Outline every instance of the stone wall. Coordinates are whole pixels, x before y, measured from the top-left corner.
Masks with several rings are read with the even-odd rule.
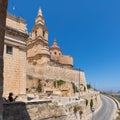
[[[77,87],[79,83],[79,78],[80,80],[80,85],[81,83],[84,87],[85,85],[86,91],[87,94],[87,89],[86,84],[85,75],[83,71],[80,71],[80,72],[76,70],[71,70],[63,68],[50,66],[48,65],[47,64],[42,66],[38,65],[37,66],[31,65],[28,64],[27,69],[27,87],[30,88],[34,86],[30,86],[30,84],[33,85],[33,83],[37,85],[35,82],[35,81],[37,82],[36,78],[37,80],[37,78],[46,81],[44,82],[49,81],[62,80],[66,81],[66,85],[67,83],[69,88],[69,84],[71,88],[71,82],[74,82]]]
[[[26,88],[25,90],[26,86],[26,52],[22,49],[16,47],[12,45],[9,46],[12,46],[13,52],[12,54],[8,54],[6,53],[6,49],[7,45],[5,43],[4,58],[4,96],[8,96],[9,92],[13,92],[15,94],[25,94],[26,92]]]
[[[74,113],[74,107],[80,104],[77,103],[71,104],[65,105],[67,106],[62,106],[56,105],[52,103],[48,102],[39,102],[25,103],[19,102],[17,103],[10,103],[4,104],[4,120],[80,120],[79,117],[78,113]]]
[[[45,102],[45,101],[43,102],[36,102],[26,103],[20,102],[12,103],[8,103],[4,104],[4,120],[54,120],[57,116],[59,119],[57,120],[67,120],[65,119],[60,119],[62,118],[66,118],[66,116],[64,108],[58,106],[53,104],[49,101]]]
[[[59,105],[50,101],[45,101],[31,102],[25,103],[21,102],[11,103],[5,103],[4,106],[4,120],[82,120],[87,120],[87,118],[88,114],[92,111],[89,111],[89,104],[88,107],[86,107],[85,102],[86,101],[81,99],[80,101],[78,100],[75,102],[71,102],[68,104],[63,105]],[[80,111],[83,113],[80,115]],[[81,116],[81,119],[80,118],[80,116]]]

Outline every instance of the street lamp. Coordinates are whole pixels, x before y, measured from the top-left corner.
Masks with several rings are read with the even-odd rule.
[[[93,116],[95,109],[94,107],[91,108],[92,114],[92,120],[93,120]]]
[[[80,68],[78,69],[79,75],[78,83],[79,89],[79,94],[78,98],[80,99]]]
[[[80,101],[80,68],[76,69],[74,69],[78,71],[78,93],[79,91],[78,95],[78,98]]]

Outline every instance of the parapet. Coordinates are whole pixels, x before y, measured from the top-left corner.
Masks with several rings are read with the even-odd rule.
[[[66,65],[72,65],[73,67],[73,58],[71,56],[67,56],[64,55],[60,56],[59,61],[59,62]]]
[[[28,34],[28,31],[26,26],[26,22],[23,18],[14,16],[14,15],[8,13],[7,15],[6,22],[6,27],[8,27],[16,30],[23,33]]]

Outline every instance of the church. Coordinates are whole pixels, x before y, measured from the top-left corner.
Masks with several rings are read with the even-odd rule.
[[[64,55],[62,54],[62,50],[60,48],[57,44],[57,42],[58,41],[54,40],[53,44],[49,49],[48,36],[48,31],[45,25],[45,23],[42,13],[41,9],[39,9],[38,14],[38,16],[36,18],[35,25],[33,27],[31,36],[28,38],[27,43],[27,57],[28,63],[33,64],[40,65],[46,63],[50,64],[49,65],[62,67],[65,68],[72,69],[73,67],[73,58],[70,56]]]
[[[52,46],[49,45],[48,32],[42,13],[42,9],[38,9],[38,14],[35,20],[35,24],[32,29],[31,34],[28,34],[28,30],[27,29],[25,20],[22,18],[14,16],[10,14],[7,15],[6,24],[6,30],[4,48],[4,91],[3,95],[6,96],[11,92],[12,92],[17,95],[31,93],[39,92],[43,93],[47,93],[49,92],[54,94],[58,94],[62,96],[73,96],[77,91],[78,93],[78,89],[80,86],[81,95],[86,93],[87,89],[84,71],[74,70],[73,65],[73,59],[71,56],[63,54],[61,49],[57,43],[57,40],[54,40]],[[74,88],[76,88],[76,92],[75,90]]]

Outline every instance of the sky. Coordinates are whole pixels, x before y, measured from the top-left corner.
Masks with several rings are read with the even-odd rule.
[[[25,19],[27,23],[27,27],[29,32],[31,32],[31,30],[34,25],[36,16],[40,7],[42,10],[43,16],[45,20],[45,23],[48,29],[49,35],[49,45],[51,46],[54,39],[56,39],[61,49],[63,54],[73,56],[74,60],[74,68],[79,68],[85,72],[86,77],[86,81],[94,87],[100,90],[120,90],[120,0],[9,0],[8,12]]]

